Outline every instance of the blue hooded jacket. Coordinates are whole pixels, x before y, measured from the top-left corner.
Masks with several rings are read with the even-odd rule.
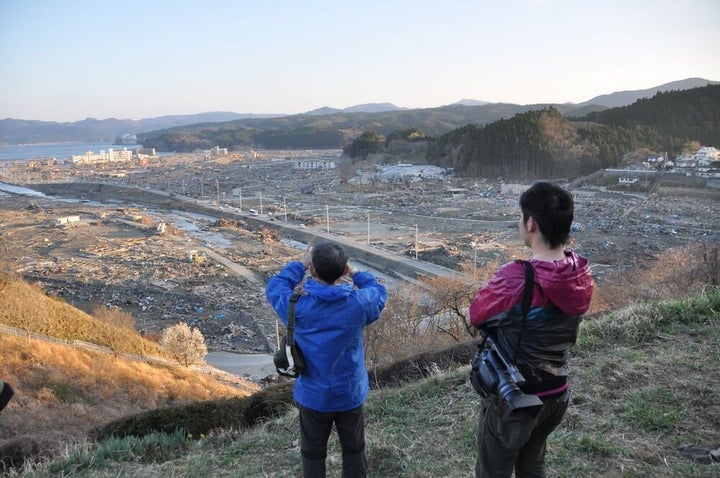
[[[295,340],[305,358],[305,369],[296,380],[293,398],[303,407],[322,412],[338,412],[351,410],[363,404],[369,391],[368,375],[365,364],[363,337],[363,328],[378,319],[387,299],[386,288],[369,272],[358,272],[353,275],[353,285],[345,283],[327,285],[310,278],[304,283],[303,294],[295,305]],[[266,297],[282,322],[286,325],[290,299],[296,286],[301,283],[305,275],[305,268],[300,261],[289,262],[276,276],[270,279],[266,288]]]

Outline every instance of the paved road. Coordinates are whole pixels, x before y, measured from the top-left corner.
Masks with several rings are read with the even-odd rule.
[[[272,355],[262,354],[242,354],[227,352],[211,352],[206,355],[205,360],[207,364],[211,366],[236,376],[249,376],[258,379],[262,379],[270,375],[275,373]]]

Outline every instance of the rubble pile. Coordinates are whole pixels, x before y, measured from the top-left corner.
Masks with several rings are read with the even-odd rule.
[[[48,294],[55,295],[88,312],[98,305],[120,308],[133,316],[138,330],[156,334],[169,326],[182,321],[200,329],[206,339],[209,349],[245,352],[270,352],[273,346],[267,342],[274,334],[274,321],[261,289],[237,277],[229,277],[225,266],[214,261],[197,259],[184,237],[146,236],[146,228],[113,219],[116,214],[126,217],[126,211],[105,211],[106,220],[87,222],[101,216],[103,212],[90,210],[86,204],[80,214],[85,224],[61,229],[49,226],[48,218],[61,213],[59,204],[49,202],[40,207],[36,204],[26,210],[33,212],[35,217],[24,217],[12,211],[14,204],[3,203],[10,208],[2,208],[2,222],[13,231],[4,238],[4,244],[10,245],[5,256],[7,268],[42,287]],[[23,198],[11,198],[13,203],[22,202]]]

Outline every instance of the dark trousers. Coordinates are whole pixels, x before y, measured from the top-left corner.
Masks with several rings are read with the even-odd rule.
[[[14,391],[10,385],[0,380],[0,411],[3,410],[14,394]]]
[[[298,404],[300,424],[300,443],[304,478],[326,477],[326,465],[327,443],[334,423],[342,449],[342,478],[363,477],[367,476],[367,464],[365,450],[364,410],[362,405],[358,408],[342,412],[319,412],[302,406]]]
[[[478,454],[475,470],[476,478],[511,478],[514,469],[516,478],[545,478],[545,468],[546,441],[551,432],[560,424],[568,406],[569,392],[559,398],[546,400],[539,410],[533,408],[533,413],[510,418],[505,416],[508,407],[499,396],[491,396],[482,400],[477,438]]]

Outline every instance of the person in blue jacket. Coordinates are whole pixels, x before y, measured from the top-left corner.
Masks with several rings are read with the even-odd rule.
[[[341,444],[343,477],[366,477],[367,471],[363,405],[369,391],[369,383],[364,354],[363,328],[378,319],[387,299],[387,291],[372,274],[349,266],[347,253],[340,245],[327,241],[306,248],[300,260],[287,263],[280,272],[269,280],[266,289],[267,300],[286,326],[290,297],[309,271],[310,276],[302,286],[302,295],[295,305],[295,342],[304,355],[305,368],[296,380],[293,395],[299,409],[301,456],[304,477],[325,477],[327,444],[334,423]],[[343,277],[349,275],[352,285]]]

